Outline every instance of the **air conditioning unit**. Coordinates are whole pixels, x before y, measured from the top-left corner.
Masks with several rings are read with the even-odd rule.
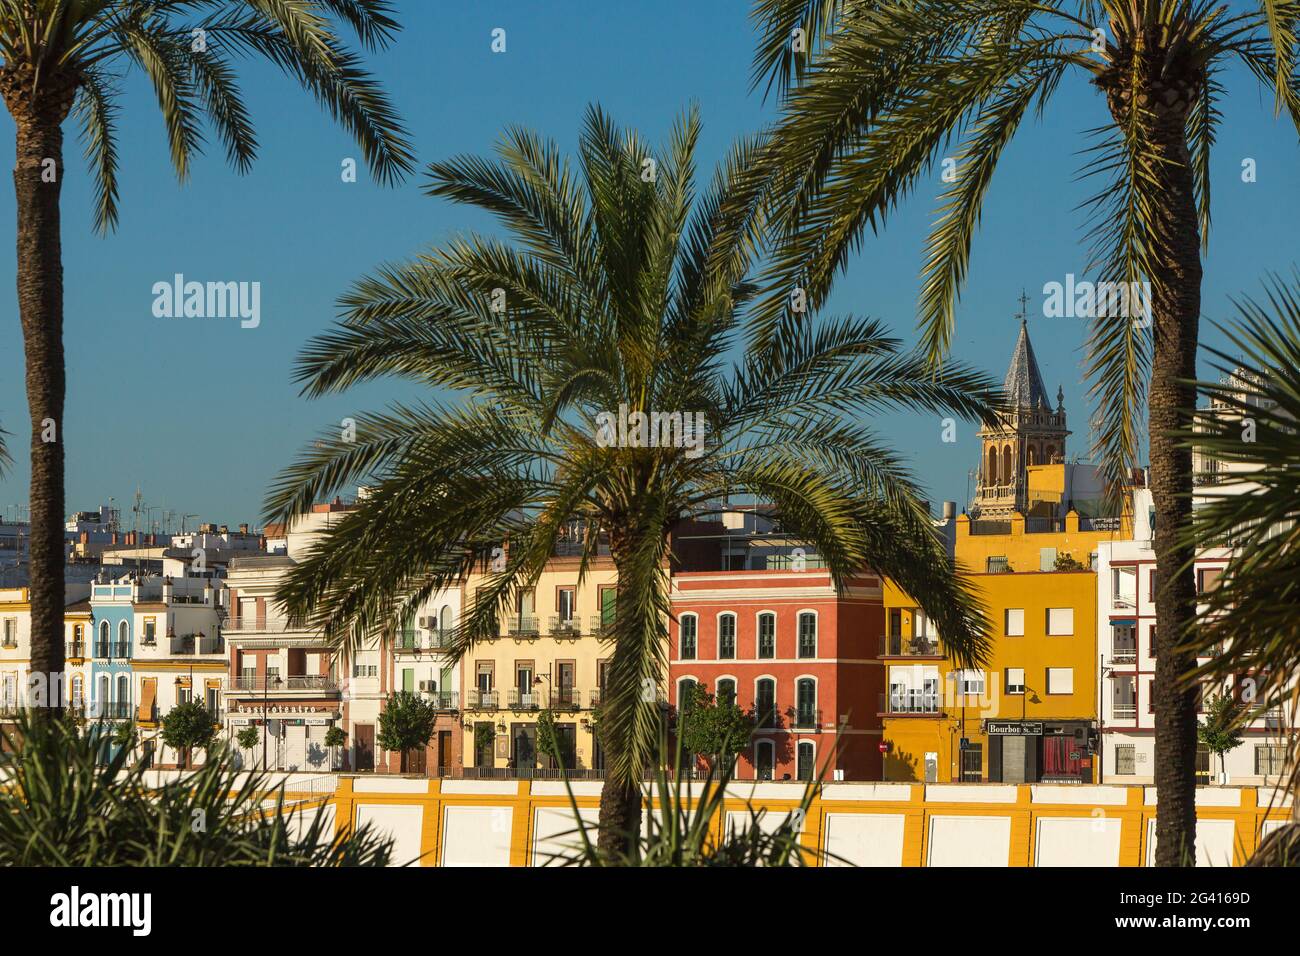
[[[433,680],[423,680],[425,681],[420,681],[418,685],[421,692],[433,693],[437,693],[437,682]]]
[[[425,629],[433,629],[435,625],[434,623],[435,619],[427,616],[418,618],[418,627]]]

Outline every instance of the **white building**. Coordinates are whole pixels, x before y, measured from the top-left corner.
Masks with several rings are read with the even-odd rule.
[[[1106,783],[1153,783],[1155,770],[1153,691],[1157,629],[1154,593],[1157,585],[1155,556],[1151,543],[1149,515],[1150,492],[1144,489],[1136,492],[1137,538],[1131,541],[1103,542],[1098,546],[1098,593],[1099,708],[1101,716],[1100,781]],[[1275,784],[1282,767],[1285,736],[1290,734],[1280,710],[1254,719],[1244,731],[1244,743],[1224,756],[1227,781],[1234,784]],[[1224,548],[1203,552],[1194,563],[1198,594],[1213,588],[1232,555]],[[1203,750],[1198,757],[1198,784],[1218,781],[1219,763]],[[1207,702],[1218,693],[1232,693],[1231,685],[1203,687],[1202,702]]]

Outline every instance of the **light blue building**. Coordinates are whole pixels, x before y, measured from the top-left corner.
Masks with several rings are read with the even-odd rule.
[[[90,599],[92,617],[91,668],[88,692],[90,713],[114,720],[123,720],[132,718],[132,675],[131,664],[133,640],[133,583],[128,580],[92,585]]]

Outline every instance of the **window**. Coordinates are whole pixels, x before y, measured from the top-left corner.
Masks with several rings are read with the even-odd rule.
[[[1023,695],[1025,692],[1025,672],[1023,668],[1007,668],[1005,674],[1005,679],[1006,693],[1009,695]]]
[[[1024,636],[1024,608],[1009,608],[1005,610],[1004,619],[1004,632],[1006,636]]]
[[[1132,605],[1136,604],[1136,591],[1137,569],[1133,567],[1116,567],[1111,570],[1111,579],[1112,601],[1117,604]]]
[[[956,677],[959,695],[983,695],[985,691],[985,676],[983,671],[975,670],[965,670],[956,672]]]
[[[157,631],[156,618],[152,617],[144,617],[143,640],[144,644],[155,644]]]
[[[697,651],[697,617],[691,614],[681,616],[679,621],[680,631],[680,650],[679,657],[684,660],[695,660]]]
[[[797,681],[796,688],[796,727],[805,728],[814,728],[818,723],[816,711],[816,682],[811,678],[802,678]]]
[[[769,728],[775,726],[775,681],[769,678],[762,678],[756,683],[755,708],[758,726]]]
[[[491,694],[494,684],[494,662],[478,662],[476,671],[477,679],[477,689],[480,694]]]
[[[1152,569],[1149,573],[1149,585],[1150,601],[1155,602],[1158,591],[1158,572]]]
[[[128,676],[124,675],[119,675],[117,682],[117,702],[120,704],[129,704],[131,699],[130,686],[130,680]]]
[[[734,659],[736,655],[736,618],[734,614],[727,613],[722,615],[718,618],[718,659]]]
[[[761,780],[772,780],[774,765],[774,742],[765,740],[755,743],[755,757],[756,779]]]
[[[1113,718],[1117,720],[1126,720],[1135,719],[1137,714],[1137,679],[1135,675],[1116,675],[1112,680],[1112,708]]]
[[[1010,569],[1010,565],[1006,556],[991,556],[986,558],[986,573],[1007,573]]]
[[[100,625],[100,641],[106,645],[110,640],[111,632],[109,622],[103,621]],[[107,653],[106,649],[103,653]]]
[[[775,655],[775,640],[776,618],[773,613],[762,613],[758,617],[757,654],[758,659],[773,659]]]
[[[1148,631],[1149,651],[1151,657],[1155,658],[1157,654],[1157,625],[1153,624]]]
[[[1285,767],[1286,747],[1279,745],[1256,744],[1254,755],[1255,774],[1262,776],[1273,776],[1282,774]]]
[[[1132,744],[1118,744],[1115,749],[1115,771],[1117,775],[1135,775],[1136,753],[1136,746]]]
[[[734,679],[726,678],[718,680],[717,687],[716,700],[719,705],[734,705],[736,701],[736,683]]]
[[[1222,574],[1222,568],[1205,568],[1197,571],[1197,591],[1199,595],[1215,589]]]
[[[574,620],[576,616],[575,611],[576,607],[575,588],[560,588],[557,592],[557,614],[559,621],[563,624]]]
[[[84,681],[82,675],[74,675],[72,681],[70,703],[75,707],[79,707],[84,706],[85,702],[84,691]]]
[[[798,622],[798,658],[815,658],[817,654],[817,615],[811,612],[804,612],[799,615]]]
[[[3,623],[3,645],[9,647],[16,647],[16,640],[17,620],[14,618],[6,618]]]
[[[961,750],[960,782],[983,782],[983,764],[982,760],[983,748],[982,744],[970,743],[965,749]]]
[[[1073,608],[1048,608],[1046,614],[1046,632],[1048,636],[1071,636],[1074,632],[1074,617]]]
[[[377,665],[369,664],[354,664],[353,669],[353,677],[360,678],[373,677],[377,677]],[[278,674],[278,669],[268,669],[268,678]]]
[[[125,644],[129,642],[129,627],[127,621],[124,620],[119,623],[118,634],[119,642]]]
[[[815,757],[815,749],[813,743],[809,741],[803,741],[798,744],[797,759],[797,779],[801,781],[809,781],[813,780]]]
[[[1047,694],[1053,695],[1073,693],[1073,668],[1047,668],[1046,677]]]

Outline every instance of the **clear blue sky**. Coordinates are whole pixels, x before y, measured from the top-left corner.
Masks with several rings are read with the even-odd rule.
[[[138,485],[147,503],[225,523],[260,522],[263,494],[272,476],[317,429],[352,413],[416,394],[407,383],[375,383],[326,400],[305,401],[290,381],[291,365],[302,343],[334,321],[336,295],[382,262],[404,259],[460,230],[493,228],[484,217],[421,195],[419,176],[394,190],[340,182],[340,162],[358,151],[304,94],[277,73],[259,66],[247,69],[243,84],[260,134],[261,156],[251,176],[236,176],[213,147],[181,188],[169,172],[165,139],[149,93],[137,76],[127,80],[120,148],[123,213],[120,231],[105,239],[91,234],[89,186],[70,130],[63,210],[66,295],[68,510],[94,507],[112,496],[125,508]],[[754,37],[746,0],[622,0],[617,3],[406,0],[398,4],[406,28],[393,49],[373,59],[412,131],[421,164],[461,152],[487,152],[507,123],[535,127],[571,151],[585,104],[599,100],[617,119],[658,140],[685,103],[698,101],[705,125],[699,161],[705,172],[734,138],[759,126],[772,112],[748,86]],[[1002,375],[1018,328],[1012,317],[1022,286],[1034,297],[1046,283],[1083,270],[1081,215],[1075,209],[1089,187],[1074,180],[1085,131],[1103,121],[1099,96],[1076,76],[1060,92],[1046,121],[1025,128],[1004,159],[987,205],[959,318],[956,354]],[[1214,158],[1215,219],[1202,304],[1210,320],[1230,316],[1229,295],[1256,290],[1265,272],[1291,270],[1300,197],[1295,133],[1246,76],[1231,74],[1224,127]],[[831,308],[878,316],[911,341],[922,246],[939,184],[935,183],[906,204],[883,235],[869,240],[836,289]],[[27,500],[26,415],[11,240],[0,261],[0,421],[14,436],[17,466],[0,484],[0,509]],[[978,453],[973,426],[963,426],[958,444],[942,444],[938,421],[898,415],[878,424],[909,456],[932,498],[962,500]],[[179,272],[192,279],[261,281],[263,321],[255,330],[229,320],[153,318],[151,286]],[[1048,389],[1064,386],[1076,453],[1089,439],[1080,359],[1085,330],[1078,320],[1041,318],[1030,327]],[[0,223],[13,223],[12,190],[0,187]],[[1240,182],[1241,158],[1257,159],[1258,182]],[[507,53],[491,53],[490,32],[507,30]],[[1,111],[0,144],[11,150],[13,124]]]

